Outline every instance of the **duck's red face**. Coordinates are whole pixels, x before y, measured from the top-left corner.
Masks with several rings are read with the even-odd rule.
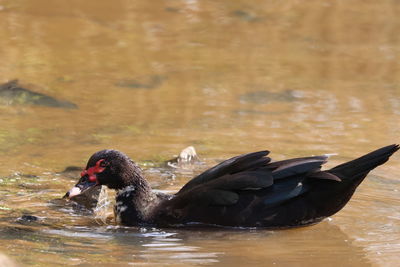
[[[104,171],[107,165],[104,159],[100,159],[102,160],[97,161],[95,165],[96,166],[91,167],[86,170],[82,171],[81,176],[82,177],[88,176],[88,180],[91,182],[96,182],[97,184],[97,178],[96,174],[101,173]]]
[[[95,186],[100,185],[98,179],[97,175],[104,172],[108,166],[108,162],[104,159],[101,159],[96,162],[94,166],[90,167],[89,167],[81,172],[81,177],[77,184],[64,196],[70,198],[81,194],[86,191]]]

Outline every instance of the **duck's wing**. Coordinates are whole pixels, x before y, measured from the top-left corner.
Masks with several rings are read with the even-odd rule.
[[[268,157],[266,157],[269,153],[269,151],[265,150],[263,151],[255,152],[241,155],[234,157],[224,161],[202,173],[191,180],[180,189],[179,194],[187,191],[201,184],[204,184],[210,181],[224,176],[229,174],[233,174],[241,172],[248,170],[255,169],[259,168],[267,164],[272,160]]]
[[[242,191],[255,191],[271,187],[276,187],[273,195],[270,200],[274,199],[278,194],[280,199],[285,200],[295,197],[307,191],[303,186],[302,190],[297,188],[298,178],[303,178],[327,179],[339,181],[341,180],[334,175],[321,171],[321,166],[327,161],[327,156],[321,156],[298,158],[269,163],[270,158],[265,157],[265,151],[245,155],[227,160],[210,169],[194,178],[183,187],[176,195],[176,202],[181,198],[183,202],[190,201],[207,203],[211,205],[231,205],[237,202]]]
[[[185,222],[191,221],[196,222],[221,224],[226,225],[239,225],[248,219],[242,215],[246,213],[248,217],[257,216],[261,217],[267,214],[264,209],[269,209],[307,193],[311,188],[310,184],[302,182],[307,178],[313,179],[325,179],[338,181],[337,177],[320,171],[321,165],[327,161],[327,156],[299,158],[269,163],[270,159],[266,157],[267,151],[262,151],[241,156],[225,161],[193,179],[187,184],[163,207],[165,215],[174,217],[176,221]],[[230,219],[228,223],[225,218]]]
[[[272,170],[274,179],[276,180],[289,177],[300,174],[307,174],[307,177],[311,178],[312,177],[316,178],[333,180],[340,181],[339,178],[324,171],[320,171],[323,164],[326,163],[329,156],[327,155],[321,155],[323,156],[318,156],[298,158],[291,159],[274,162],[270,163],[267,167]]]

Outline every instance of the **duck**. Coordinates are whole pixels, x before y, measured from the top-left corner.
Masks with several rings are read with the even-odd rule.
[[[104,185],[117,191],[114,210],[116,222],[126,226],[184,227],[194,225],[227,227],[276,228],[290,228],[315,224],[338,212],[348,203],[356,189],[370,171],[388,161],[389,157],[399,149],[399,145],[393,144],[376,150],[365,155],[327,170],[321,170],[322,165],[327,162],[329,155],[303,157],[277,161],[272,161],[267,150],[244,154],[226,160],[207,170],[189,181],[176,194],[169,194],[153,190],[144,176],[140,167],[124,153],[110,149],[98,151],[91,156],[77,183],[64,197],[70,199],[98,186]]]

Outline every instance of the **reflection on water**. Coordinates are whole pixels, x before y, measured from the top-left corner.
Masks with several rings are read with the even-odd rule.
[[[193,175],[227,157],[255,150],[270,149],[274,159],[325,153],[340,153],[329,164],[333,166],[384,145],[398,142],[400,108],[398,3],[390,0],[375,2],[359,1],[290,0],[283,3],[271,1],[155,1],[0,0],[0,78],[0,84],[17,78],[32,91],[31,96],[47,96],[76,105],[78,109],[37,106],[33,100],[12,105],[4,99],[10,94],[0,95],[0,205],[0,244],[3,252],[27,266],[79,265],[84,266],[167,265],[217,265],[244,266],[286,265],[363,266],[367,265],[396,266],[400,247],[399,182],[398,178],[399,156],[395,155],[389,163],[377,169],[360,187],[349,205],[329,221],[310,227],[285,231],[268,231],[249,229],[144,229],[116,227],[110,220],[94,220],[95,214],[58,200],[75,181],[80,171],[62,172],[67,166],[84,166],[88,157],[95,151],[105,148],[121,149],[140,163],[155,188],[170,191],[177,190]],[[167,168],[164,163],[183,148],[193,144],[205,164],[184,170]],[[34,215],[38,220],[26,220]]]
[[[24,239],[26,244],[34,249],[27,254],[38,252],[53,254],[63,253],[63,257],[75,257],[82,249],[86,253],[84,258],[74,260],[80,263],[89,263],[95,265],[105,266],[112,264],[132,263],[137,264],[153,263],[174,264],[185,266],[187,264],[233,264],[239,266],[243,264],[293,264],[300,261],[306,264],[318,264],[329,265],[334,257],[340,257],[342,264],[355,266],[362,265],[367,266],[371,263],[364,257],[364,253],[361,248],[352,244],[354,242],[336,226],[328,222],[324,222],[312,228],[282,231],[251,230],[247,229],[239,230],[220,229],[219,231],[203,229],[191,230],[131,228],[117,227],[113,226],[92,228],[74,226],[61,229],[44,229],[37,231],[33,229],[23,229],[14,227],[6,228],[1,231],[4,240],[17,240]],[[60,258],[53,256],[50,262],[63,264]],[[31,263],[30,255],[25,255],[24,262]],[[314,245],[303,246],[311,239],[313,240]],[[43,259],[41,263],[49,263],[48,259]],[[109,258],[98,258],[107,254]],[[229,242],[229,247],[225,244]]]

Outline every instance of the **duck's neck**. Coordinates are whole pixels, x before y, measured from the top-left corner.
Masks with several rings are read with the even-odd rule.
[[[145,178],[140,175],[140,177],[135,177],[135,179],[132,179],[130,183],[125,184],[125,186],[117,191],[116,200],[115,213],[117,221],[125,225],[138,225],[146,223],[149,219],[152,207],[152,203],[154,203],[156,197],[151,188],[149,184]]]

